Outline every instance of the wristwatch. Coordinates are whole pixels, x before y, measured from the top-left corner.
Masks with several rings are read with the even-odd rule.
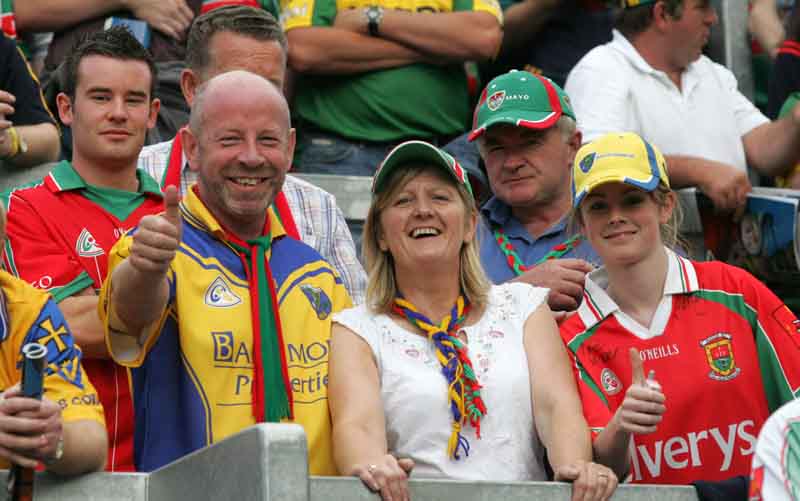
[[[379,27],[383,17],[384,9],[379,6],[373,5],[366,7],[364,12],[367,22],[368,31],[369,35],[375,37],[379,36]]]
[[[64,454],[64,440],[62,435],[57,442],[56,449],[53,456],[47,458],[42,461],[45,465],[51,465],[61,460]]]

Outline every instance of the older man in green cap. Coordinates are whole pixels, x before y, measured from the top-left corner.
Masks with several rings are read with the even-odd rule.
[[[480,154],[485,163],[493,195],[482,208],[485,223],[479,228],[481,247],[481,260],[491,280],[497,283],[515,279],[551,289],[548,301],[552,310],[575,310],[582,296],[585,275],[598,260],[592,248],[568,227],[567,216],[571,206],[571,166],[576,152],[581,145],[581,134],[576,129],[576,120],[568,97],[560,87],[549,79],[523,71],[512,71],[492,79],[484,90],[474,115],[474,127],[468,139],[477,142]]]

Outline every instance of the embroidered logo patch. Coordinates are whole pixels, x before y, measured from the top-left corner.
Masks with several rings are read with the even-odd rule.
[[[606,394],[610,396],[614,395],[620,392],[622,388],[622,383],[616,375],[612,370],[608,368],[604,368],[601,372],[600,379],[601,379],[601,383]]]
[[[591,168],[592,167],[596,157],[596,153],[593,152],[583,158],[579,163],[580,170],[584,173],[588,173]]]
[[[228,284],[224,281],[222,277],[218,276],[211,284],[206,291],[204,299],[206,305],[214,307],[218,307],[225,308],[237,305],[241,303],[242,299],[231,290]]]
[[[786,305],[781,305],[772,312],[773,319],[781,326],[792,341],[796,346],[800,347],[800,322]]]
[[[707,360],[712,371],[707,375],[712,379],[719,381],[728,381],[738,376],[741,371],[736,365],[731,339],[732,335],[725,333],[717,333],[700,342],[705,351]]]
[[[94,237],[86,228],[83,228],[76,242],[76,252],[82,257],[96,257],[104,254],[104,250],[98,246]]]
[[[506,93],[505,91],[497,91],[491,95],[488,99],[487,106],[491,111],[496,111],[501,106],[505,99]]]
[[[321,289],[308,284],[301,284],[300,288],[307,298],[317,315],[318,319],[325,320],[330,314],[332,310],[332,302],[326,293]]]
[[[80,360],[81,352],[77,345],[73,344],[73,339],[54,301],[50,300],[45,304],[25,339],[25,343],[36,342],[48,349],[46,374],[56,374],[69,383],[79,388],[83,388]],[[17,362],[17,367],[22,368],[22,353],[20,352]]]

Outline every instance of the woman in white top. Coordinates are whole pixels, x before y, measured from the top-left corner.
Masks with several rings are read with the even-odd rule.
[[[340,473],[357,476],[385,499],[408,500],[407,478],[413,468],[415,476],[494,481],[546,480],[542,457],[545,446],[557,480],[573,481],[575,499],[607,499],[618,483],[610,469],[591,462],[592,453],[589,434],[563,345],[546,301],[547,290],[519,283],[490,287],[479,264],[475,240],[477,211],[465,172],[453,158],[426,142],[410,141],[397,146],[387,156],[375,176],[372,205],[365,224],[364,253],[369,274],[366,304],[335,315],[330,355],[329,398],[333,423],[334,455]]]

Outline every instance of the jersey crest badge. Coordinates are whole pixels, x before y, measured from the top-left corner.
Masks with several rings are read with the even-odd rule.
[[[616,375],[612,370],[608,368],[602,369],[600,377],[602,386],[605,393],[610,396],[614,395],[620,392],[622,388],[622,383]]]
[[[326,293],[320,288],[307,284],[301,284],[300,288],[307,298],[317,315],[318,319],[325,320],[330,314],[332,310],[332,302]]]
[[[104,254],[104,250],[98,246],[94,237],[86,228],[83,228],[76,242],[76,251],[79,256],[88,258],[100,256]]]
[[[717,333],[699,343],[704,348],[711,371],[708,375],[711,379],[719,381],[728,381],[738,376],[741,370],[736,364],[731,340],[732,336],[726,333]]]
[[[491,111],[495,111],[500,108],[503,103],[505,99],[505,95],[506,95],[505,91],[497,91],[491,95],[488,99],[487,106]]]
[[[218,276],[211,284],[206,291],[204,299],[205,304],[209,306],[224,308],[231,307],[239,304],[243,301],[239,296],[235,294],[221,276]]]
[[[789,337],[795,344],[796,346],[800,347],[800,322],[786,305],[781,305],[772,312],[772,317],[784,330]]]

